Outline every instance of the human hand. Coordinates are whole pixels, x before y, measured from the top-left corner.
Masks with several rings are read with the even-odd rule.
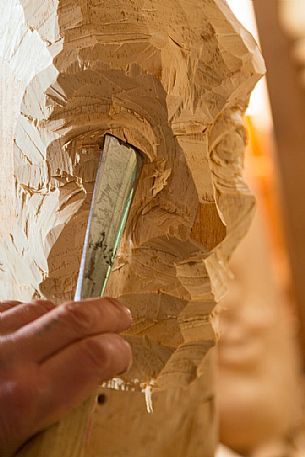
[[[64,414],[87,398],[90,394],[101,382],[109,379],[127,370],[131,362],[131,350],[129,344],[116,333],[126,330],[131,324],[131,312],[116,300],[108,298],[87,300],[80,302],[69,302],[57,307],[50,301],[35,300],[30,303],[10,302],[0,302],[0,457],[11,457],[27,439],[60,419]]]

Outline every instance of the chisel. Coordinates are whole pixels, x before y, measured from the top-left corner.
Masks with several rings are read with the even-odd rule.
[[[99,297],[103,295],[121,239],[143,164],[143,160],[139,152],[129,145],[110,135],[106,135],[96,179],[83,250],[75,297],[77,301],[81,299]]]

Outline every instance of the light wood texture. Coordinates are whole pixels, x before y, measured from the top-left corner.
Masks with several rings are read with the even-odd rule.
[[[280,11],[279,7],[281,3],[276,0],[267,1],[258,0],[253,3],[256,11],[258,27],[263,51],[267,64],[267,78],[273,115],[277,149],[277,161],[279,173],[279,179],[287,243],[292,274],[292,287],[299,312],[301,332],[301,341],[303,352],[303,361],[305,361],[305,284],[304,280],[305,258],[305,245],[304,241],[305,221],[305,208],[301,201],[305,191],[304,179],[305,167],[304,153],[305,135],[305,93],[302,89],[298,68],[292,54],[293,39],[289,40],[288,35],[279,21]]]
[[[288,2],[284,0],[280,0],[279,5],[278,3],[279,13],[280,25],[288,39],[291,51],[291,56],[297,66],[298,76],[296,83],[298,85],[302,85],[305,91],[305,12],[304,5],[298,0],[291,0]]]
[[[217,299],[224,293],[228,259],[249,226],[254,200],[241,178],[246,137],[242,119],[251,91],[264,71],[264,63],[254,40],[238,23],[223,0],[128,0],[117,0],[110,5],[107,0],[15,0],[11,3],[24,12],[24,17],[12,31],[8,21],[8,33],[34,34],[38,44],[31,45],[38,61],[43,49],[51,58],[51,64],[26,80],[21,106],[16,103],[16,113],[20,113],[9,141],[15,141],[13,170],[16,182],[15,212],[18,222],[4,239],[1,250],[2,278],[6,285],[1,291],[4,299],[9,290],[12,298],[43,296],[59,302],[73,297],[100,149],[107,131],[138,148],[146,158],[122,243],[106,293],[117,297],[130,306],[135,322],[127,336],[133,347],[134,361],[132,369],[121,380],[121,391],[106,390],[107,402],[102,406],[92,402],[80,409],[26,447],[20,455],[35,457],[84,456],[181,457],[212,456],[215,450],[216,430],[213,347],[216,341],[213,314]],[[154,413],[148,415],[142,391],[154,385],[153,403]],[[18,54],[20,42],[16,40],[14,55]]]
[[[233,255],[230,264],[235,278],[230,281],[228,293],[220,303],[223,311],[220,317],[221,336],[219,344],[219,375],[217,379],[220,422],[220,439],[226,445],[244,455],[251,455],[260,447],[269,447],[270,443],[288,441],[299,427],[302,414],[301,405],[302,399],[300,367],[296,333],[296,322],[285,292],[272,262],[270,240],[268,238],[262,198],[256,187],[257,205],[255,217],[248,233]],[[293,456],[292,450],[287,456]]]

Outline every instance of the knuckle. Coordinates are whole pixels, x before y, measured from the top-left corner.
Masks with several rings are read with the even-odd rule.
[[[32,379],[30,383],[24,380],[22,381],[16,382],[14,389],[12,393],[12,402],[16,403],[22,410],[24,410],[28,409],[35,399],[37,395],[37,386],[33,381]]]
[[[1,348],[0,355],[0,370],[4,368],[2,367],[5,367],[7,363],[7,352],[5,347],[6,343],[5,339],[1,335],[1,317],[0,320],[0,344]]]
[[[1,346],[0,355],[0,370],[6,370],[12,366],[15,362],[18,357],[16,349],[16,347],[14,339],[11,335],[1,335],[0,333],[0,348]],[[1,374],[0,376],[0,381],[1,379]]]
[[[18,373],[11,372],[9,376],[7,374],[7,384],[9,387],[5,393],[5,403],[9,406],[10,416],[16,426],[18,422],[23,421],[23,414],[20,414],[26,412],[26,416],[29,421],[34,419],[37,400],[37,384],[36,382],[37,376],[25,369],[27,376],[22,376]]]

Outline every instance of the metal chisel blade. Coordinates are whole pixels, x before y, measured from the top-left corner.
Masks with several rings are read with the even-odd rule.
[[[97,174],[83,251],[75,298],[77,300],[92,297],[98,297],[103,295],[107,282],[124,229],[139,175],[142,167],[142,159],[135,149],[111,136],[106,134],[101,160]]]

